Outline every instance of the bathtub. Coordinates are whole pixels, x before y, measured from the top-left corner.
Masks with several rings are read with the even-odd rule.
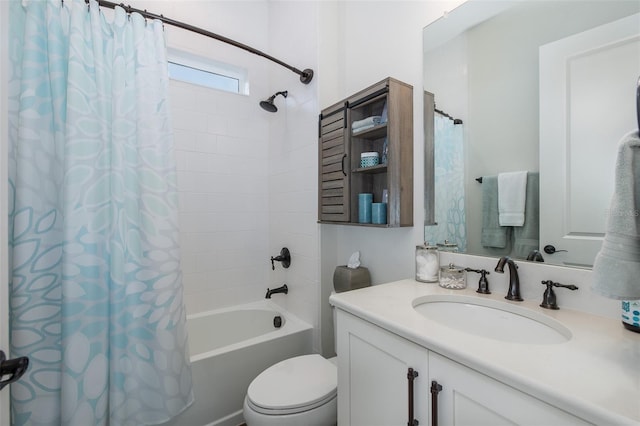
[[[190,407],[177,417],[162,425],[181,426],[235,426],[243,423],[242,411],[243,401],[250,382],[266,368],[282,360],[295,356],[312,353],[312,327],[269,301],[265,300],[259,302],[190,315],[187,320],[195,402]],[[273,321],[276,316],[281,318],[281,327],[276,328]]]

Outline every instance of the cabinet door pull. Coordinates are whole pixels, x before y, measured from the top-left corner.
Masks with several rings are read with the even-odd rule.
[[[418,372],[412,368],[408,368],[407,376],[408,382],[408,421],[407,426],[415,426],[419,425],[419,421],[414,418],[414,381],[417,376],[418,378]]]
[[[341,161],[341,169],[344,176],[347,176],[347,174],[345,170],[344,164],[344,160],[347,158],[347,154],[344,154]]]
[[[432,426],[438,426],[438,396],[439,392],[443,389],[441,385],[435,380],[431,382],[431,389],[430,387],[431,395],[431,400],[432,404],[431,410]]]

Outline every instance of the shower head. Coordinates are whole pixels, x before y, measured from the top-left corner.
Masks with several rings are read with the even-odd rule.
[[[268,99],[270,100],[265,100],[260,102],[260,106],[266,111],[271,112],[277,112],[277,108],[274,104],[273,102],[273,98]]]
[[[274,113],[278,110],[274,103],[275,98],[279,95],[281,95],[286,98],[288,94],[288,91],[279,91],[274,94],[267,99],[260,102],[260,106],[266,111]]]

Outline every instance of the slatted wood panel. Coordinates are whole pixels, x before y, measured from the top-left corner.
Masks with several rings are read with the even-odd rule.
[[[348,147],[345,128],[344,105],[335,105],[324,110],[320,116],[319,125],[319,198],[318,202],[319,210],[319,220],[323,222],[349,222],[349,168]]]

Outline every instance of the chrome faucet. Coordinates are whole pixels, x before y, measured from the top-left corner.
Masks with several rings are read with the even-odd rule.
[[[515,301],[523,301],[523,300],[520,294],[520,287],[519,278],[517,270],[518,267],[515,263],[509,256],[504,256],[499,259],[497,266],[495,267],[495,271],[499,273],[504,273],[504,267],[505,263],[508,264],[509,268],[510,277],[509,282],[509,288],[505,299]]]
[[[268,299],[270,299],[272,294],[281,293],[288,294],[288,288],[286,284],[283,285],[283,286],[273,289],[267,289],[267,292],[265,297]]]

